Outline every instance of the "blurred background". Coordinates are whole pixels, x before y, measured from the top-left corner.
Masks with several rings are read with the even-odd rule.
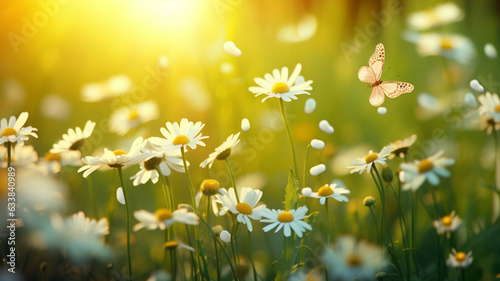
[[[474,109],[463,102],[468,91],[478,96],[469,86],[471,79],[477,79],[487,91],[496,92],[500,85],[499,62],[493,50],[500,42],[500,1],[445,1],[448,6],[436,12],[437,1],[359,0],[325,1],[163,0],[87,1],[65,0],[17,1],[7,0],[0,3],[0,85],[0,117],[5,118],[27,110],[30,115],[27,124],[37,128],[39,138],[29,140],[41,159],[69,128],[83,127],[87,120],[98,122],[91,141],[85,148],[87,154],[100,155],[104,148],[127,150],[135,137],[160,136],[160,129],[167,121],[178,122],[182,118],[205,123],[202,135],[208,135],[207,146],[189,152],[195,186],[208,177],[218,179],[225,188],[231,185],[223,163],[216,163],[211,170],[198,168],[199,163],[231,134],[240,131],[241,118],[250,119],[251,129],[241,135],[241,143],[230,157],[241,184],[263,189],[263,200],[270,208],[281,208],[288,169],[292,163],[286,134],[279,115],[278,100],[271,99],[263,103],[247,90],[256,83],[252,80],[285,65],[291,70],[300,62],[304,79],[313,81],[311,95],[286,104],[300,167],[303,167],[307,143],[315,137],[328,143],[324,150],[310,152],[309,167],[323,163],[328,169],[318,176],[309,176],[305,185],[315,189],[338,178],[352,191],[349,205],[334,206],[339,215],[337,233],[358,233],[368,212],[361,202],[366,195],[377,195],[369,175],[350,175],[346,167],[359,157],[364,158],[370,149],[377,151],[392,142],[417,134],[418,138],[410,159],[425,158],[444,148],[447,156],[457,161],[444,185],[454,191],[450,205],[467,221],[470,233],[476,224],[483,225],[489,221],[491,214],[491,191],[482,186],[493,184],[493,138],[478,129]],[[381,114],[367,102],[372,89],[357,79],[357,70],[368,62],[378,43],[385,44],[386,58],[382,80],[394,80],[412,83],[415,87],[413,92],[385,102],[386,114]],[[74,167],[64,169],[69,185],[67,214],[81,210],[91,212],[87,193],[83,190],[86,185]],[[118,183],[115,172],[96,172],[94,178],[97,201],[103,212]],[[154,210],[155,185],[149,184],[132,188],[133,199],[132,208]],[[172,174],[175,197],[187,199],[187,182],[184,174]],[[243,54],[239,57],[232,56],[222,49],[225,41],[233,41]],[[334,134],[325,134],[317,125],[324,118],[335,128]],[[317,108],[311,115],[304,112],[305,101],[311,97],[316,100]],[[139,167],[132,167],[125,170],[126,177],[135,174]],[[362,219],[358,226],[351,223],[355,214]],[[376,237],[367,232],[359,236],[372,240]],[[394,159],[390,164],[396,172],[399,163]],[[279,249],[273,249],[273,255],[279,254]],[[281,239],[277,234],[268,239]],[[141,108],[138,104],[151,102]]]

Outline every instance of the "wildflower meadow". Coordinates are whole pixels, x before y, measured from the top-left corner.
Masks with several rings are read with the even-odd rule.
[[[218,280],[332,280],[336,281],[367,280],[500,280],[500,105],[499,90],[500,4],[496,1],[421,1],[399,0],[355,1],[170,0],[76,1],[67,0],[7,1],[1,4],[0,89],[0,280]]]

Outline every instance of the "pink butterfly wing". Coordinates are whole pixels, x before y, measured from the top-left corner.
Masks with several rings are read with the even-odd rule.
[[[369,101],[371,105],[376,107],[381,105],[384,101],[385,97],[383,92],[380,86],[376,86],[372,88],[372,90],[371,94],[369,98]]]

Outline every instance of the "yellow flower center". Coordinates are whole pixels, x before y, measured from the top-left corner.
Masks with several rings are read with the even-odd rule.
[[[69,148],[69,150],[80,150],[83,146],[85,142],[85,139],[81,139],[77,141],[72,144]]]
[[[500,104],[498,104],[495,108],[495,112],[500,112]]]
[[[128,117],[130,121],[135,120],[139,118],[139,113],[135,110],[131,110]]]
[[[378,154],[376,153],[372,153],[368,155],[365,158],[366,165],[367,164],[369,164],[373,162],[378,159]]]
[[[45,157],[45,160],[49,162],[56,161],[60,161],[61,159],[61,157],[59,153],[54,153],[48,152],[47,154],[46,152],[44,159]]]
[[[362,260],[361,259],[358,255],[354,254],[351,254],[347,259],[347,264],[352,267],[357,267],[361,265],[362,264]]]
[[[163,221],[171,219],[173,215],[171,211],[167,209],[159,209],[155,211],[155,214],[158,220],[159,221]]]
[[[213,179],[206,179],[202,182],[200,190],[204,195],[208,196],[212,196],[218,193],[220,186],[219,182],[217,180]]]
[[[231,153],[231,148],[229,148],[225,150],[218,154],[216,157],[217,160],[225,160]]]
[[[17,133],[18,132],[14,129],[9,127],[7,128],[5,128],[1,133],[1,135],[7,137],[7,136],[16,135]]]
[[[184,145],[190,142],[190,140],[187,136],[183,135],[179,135],[174,138],[173,143],[175,145]]]
[[[466,254],[463,252],[457,252],[455,256],[456,261],[461,262],[465,261],[466,259]]]
[[[169,241],[164,243],[164,248],[170,249],[172,250],[176,248],[179,244],[178,242],[174,241]]]
[[[278,220],[279,221],[285,223],[292,222],[294,219],[293,214],[287,211],[284,211],[280,213],[277,218]]]
[[[451,226],[452,222],[452,217],[449,215],[444,216],[441,220],[442,224],[445,226]]]
[[[288,85],[284,82],[276,82],[272,87],[271,92],[275,94],[282,94],[288,92],[290,89]]]
[[[112,152],[116,155],[114,156],[126,155],[127,153],[125,151],[121,150],[115,150]]]
[[[144,168],[149,171],[154,170],[159,166],[162,161],[162,158],[154,157],[148,160],[144,161],[143,160],[144,166]]]
[[[325,197],[332,195],[334,193],[332,189],[327,185],[326,185],[322,187],[318,190],[318,196]]]
[[[247,215],[251,215],[253,212],[252,207],[248,204],[243,202],[236,204],[236,208],[239,213]]]
[[[444,39],[442,40],[440,45],[443,50],[452,50],[454,47],[451,41],[447,39]]]
[[[426,159],[425,159],[421,161],[418,166],[418,172],[421,174],[430,171],[432,168],[433,170],[434,164],[432,162]]]

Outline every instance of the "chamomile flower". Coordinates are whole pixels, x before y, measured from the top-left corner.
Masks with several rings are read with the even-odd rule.
[[[419,30],[424,30],[443,25],[459,21],[463,19],[464,15],[462,11],[454,2],[450,2],[440,4],[433,8],[423,11],[416,12],[412,13],[408,16],[407,21],[409,25],[412,29]]]
[[[159,209],[152,213],[148,211],[144,210],[139,210],[134,212],[134,217],[140,222],[133,227],[133,231],[137,231],[143,228],[147,228],[149,230],[153,230],[158,228],[162,231],[176,222],[182,223],[190,225],[196,225],[200,222],[198,216],[194,213],[182,208],[177,210],[173,211],[166,209]]]
[[[323,186],[316,192],[311,193],[310,197],[315,198],[319,198],[320,200],[321,205],[324,205],[325,203],[328,198],[332,198],[340,202],[347,202],[349,201],[347,197],[342,194],[350,194],[350,191],[348,189],[341,187],[335,187],[338,185],[334,184],[326,184]]]
[[[467,267],[473,262],[472,251],[470,251],[467,253],[459,251],[456,251],[456,249],[452,249],[452,253],[450,253],[446,263],[448,266],[458,268],[465,268]]]
[[[461,224],[462,222],[460,218],[455,214],[455,211],[452,211],[450,215],[446,215],[438,220],[433,220],[433,224],[439,234],[447,233],[455,231]]]
[[[83,101],[88,102],[95,102],[110,98],[119,96],[124,94],[128,92],[132,89],[132,83],[128,76],[122,74],[122,75],[113,76],[106,80],[101,82],[91,83],[84,85],[81,91],[81,97]]]
[[[26,167],[33,166],[38,159],[38,155],[33,146],[29,145],[30,146],[17,146],[13,147],[11,153],[11,165],[15,167]],[[0,146],[0,156],[3,157],[1,167],[7,167],[7,156],[8,158],[7,148],[4,146]]]
[[[260,222],[271,223],[264,227],[262,231],[267,232],[272,229],[276,228],[275,233],[283,228],[285,237],[290,237],[292,234],[291,229],[295,232],[299,238],[302,238],[303,234],[307,230],[312,230],[311,226],[302,220],[308,216],[306,214],[308,210],[306,206],[302,206],[295,210],[283,211],[285,210],[274,210],[264,209],[262,213],[263,218]]]
[[[487,134],[490,135],[492,131],[496,131],[500,130],[500,121],[495,121],[495,119],[493,118],[489,118],[483,115],[479,115],[480,119],[479,130],[484,130],[486,129]]]
[[[338,238],[335,246],[327,248],[323,254],[322,260],[328,268],[329,280],[374,280],[377,272],[383,269],[388,263],[387,259],[385,255],[381,255],[381,251],[379,247],[363,241],[357,242],[355,238],[351,236],[342,236]]]
[[[17,143],[19,145],[24,145],[24,141],[28,140],[29,136],[38,137],[36,133],[37,129],[30,126],[26,127],[23,127],[27,120],[29,115],[26,111],[20,114],[19,119],[12,115],[8,122],[6,118],[2,118],[0,122],[0,145],[1,145],[7,142],[13,143]]]
[[[396,156],[402,158],[404,158],[407,154],[409,150],[409,149],[415,142],[417,138],[417,135],[413,135],[403,140],[398,140],[395,142],[390,144],[391,148],[391,154],[388,159],[390,159],[394,158]]]
[[[446,177],[450,177],[450,172],[444,168],[448,166],[455,164],[453,159],[443,157],[443,151],[439,151],[439,152],[430,157],[426,159],[421,160],[417,160],[412,163],[402,163],[400,167],[404,174],[402,178],[403,183],[402,188],[404,190],[416,190],[427,180],[431,185],[436,186],[440,183],[439,176]]]
[[[194,123],[185,118],[183,118],[180,123],[174,122],[175,123],[167,122],[166,124],[166,128],[161,127],[161,132],[165,138],[153,137],[149,139],[152,144],[162,147],[171,146],[175,148],[180,148],[184,146],[188,146],[192,149],[196,149],[197,145],[205,146],[205,142],[200,141],[209,137],[207,136],[202,136],[201,130],[206,125],[199,122]]]
[[[241,223],[246,224],[249,231],[253,231],[252,222],[251,224],[250,218],[254,220],[261,220],[263,210],[266,210],[266,205],[261,205],[257,206],[258,203],[263,194],[262,191],[253,189],[248,187],[243,187],[240,191],[240,203],[236,198],[234,188],[230,188],[228,192],[225,188],[221,188],[216,196],[218,203],[223,204],[219,213],[220,217],[225,214],[229,211],[233,214],[237,215],[236,220]]]
[[[64,152],[77,151],[81,149],[85,143],[86,139],[90,137],[95,127],[96,123],[88,120],[83,130],[79,127],[72,129],[70,128],[67,133],[68,134],[63,134],[62,139],[58,143],[54,144],[52,149],[49,151],[52,153],[60,153]]]
[[[204,195],[208,197],[208,198],[213,197],[219,194],[220,184],[217,180],[213,179],[205,179],[202,183],[200,187],[200,191],[197,194],[195,200],[196,198],[196,205],[199,206],[202,195]],[[211,201],[213,213],[217,216],[219,215],[219,209],[218,207],[216,198],[213,198]]]
[[[102,166],[106,165],[112,168],[116,168],[128,165],[136,164],[144,160],[151,158],[155,154],[149,153],[141,153],[141,149],[143,144],[143,137],[138,137],[134,142],[129,152],[128,153],[122,150],[116,150],[112,151],[105,148],[104,153],[101,157],[89,156],[82,159],[85,165],[78,170],[78,173],[83,172],[83,177],[86,178],[93,172]]]
[[[229,157],[231,153],[231,149],[237,144],[238,144],[240,140],[238,138],[240,133],[238,132],[237,134],[233,135],[233,134],[228,137],[225,142],[215,149],[215,152],[211,153],[207,159],[203,161],[200,165],[200,167],[204,168],[208,165],[210,169],[215,161],[216,160],[224,160],[228,157]]]
[[[261,101],[263,102],[269,98],[280,98],[287,102],[299,99],[295,96],[302,94],[311,95],[306,91],[312,90],[311,83],[314,81],[298,81],[303,83],[297,83],[297,78],[299,77],[302,66],[298,63],[290,77],[288,75],[288,67],[283,67],[280,73],[279,69],[274,69],[272,74],[266,73],[264,77],[266,79],[258,78],[253,79],[260,86],[254,86],[249,88],[250,92],[254,93],[256,97],[263,94],[267,96]]]
[[[488,92],[483,95],[479,96],[478,99],[481,105],[479,106],[478,111],[480,116],[484,116],[488,119],[493,118],[495,122],[499,122],[500,120],[500,99],[498,95],[495,93],[494,95]]]
[[[158,106],[154,101],[147,101],[128,107],[123,107],[118,109],[111,115],[110,120],[110,130],[118,134],[123,136],[130,130],[139,126],[149,121],[157,119],[159,115],[159,111]]]
[[[357,172],[360,174],[366,169],[369,174],[370,172],[372,167],[375,163],[379,163],[385,166],[387,158],[390,155],[392,147],[390,145],[383,147],[383,148],[380,153],[375,153],[371,150],[370,150],[368,155],[366,155],[364,159],[358,157],[358,161],[352,161],[352,164],[354,164],[357,166],[349,166],[346,168],[353,168],[350,172],[351,174]]]

